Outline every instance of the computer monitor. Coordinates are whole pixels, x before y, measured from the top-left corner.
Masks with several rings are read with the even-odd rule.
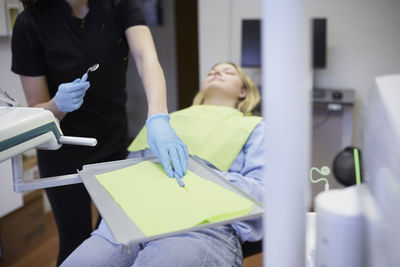
[[[327,50],[326,46],[327,42],[327,22],[326,18],[316,18],[312,19],[312,57],[313,67],[314,69],[319,68],[325,68],[326,66],[326,58]]]
[[[363,178],[367,186],[367,201],[364,201],[365,219],[366,254],[368,267],[377,266],[400,266],[400,255],[399,251],[400,247],[400,107],[399,103],[400,95],[400,75],[390,75],[376,78],[374,87],[370,91],[364,105],[362,127],[363,171]]]
[[[257,68],[261,67],[261,52],[262,54],[260,33],[261,27],[261,23],[260,19],[244,19],[242,22],[241,45],[241,67],[253,67]],[[321,68],[325,68],[327,63],[327,18],[312,18],[312,30],[311,34],[312,38],[312,61],[314,69]]]
[[[261,67],[261,51],[260,46],[261,48],[260,31],[260,19],[247,19],[242,21],[242,34],[241,45],[242,43],[241,50],[241,63],[242,67]]]

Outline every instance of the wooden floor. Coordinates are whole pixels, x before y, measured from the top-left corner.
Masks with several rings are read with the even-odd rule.
[[[20,253],[13,258],[8,260],[9,261],[0,260],[0,266],[21,267],[52,267],[56,266],[59,242],[55,222],[52,213],[48,213],[45,217],[45,229],[44,234],[36,238],[35,242],[28,247],[22,248],[21,249]]]
[[[45,229],[44,233],[36,239],[31,246],[27,247],[21,249],[20,253],[13,258],[8,260],[9,261],[0,260],[0,267],[28,267],[52,267],[56,266],[56,262],[59,244],[56,226],[52,213],[48,213],[45,217]],[[244,260],[244,267],[257,267],[262,266],[262,253],[249,257]]]
[[[57,260],[59,245],[59,241],[56,224],[53,216],[52,211],[44,215],[44,230],[42,234],[36,236],[35,239],[30,242],[29,241],[30,245],[20,249],[22,250],[18,254],[9,259],[5,260],[0,260],[0,267],[55,267]],[[98,213],[92,201],[92,225],[95,226],[97,222],[98,218]]]

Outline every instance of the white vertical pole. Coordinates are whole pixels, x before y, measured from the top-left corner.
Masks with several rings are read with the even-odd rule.
[[[266,210],[264,218],[264,265],[268,267],[297,267],[304,266],[305,260],[305,228],[306,198],[308,186],[308,177],[310,150],[311,86],[311,75],[308,45],[309,28],[305,16],[305,0],[263,0],[262,46],[263,50],[262,61],[263,114],[266,121],[266,168],[264,173],[266,184],[264,196]]]

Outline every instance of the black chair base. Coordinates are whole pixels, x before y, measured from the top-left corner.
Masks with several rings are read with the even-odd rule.
[[[262,252],[262,240],[255,242],[245,242],[242,244],[242,248],[243,258],[245,258]]]

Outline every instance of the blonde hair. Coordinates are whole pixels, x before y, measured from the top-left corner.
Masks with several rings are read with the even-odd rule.
[[[246,96],[242,99],[240,99],[238,103],[236,108],[244,114],[247,115],[251,114],[251,112],[257,105],[260,101],[260,95],[259,90],[257,86],[251,79],[243,70],[241,67],[232,62],[223,62],[215,64],[212,68],[218,65],[223,64],[228,64],[234,67],[238,73],[242,81],[242,85],[246,92]],[[200,105],[204,103],[204,93],[201,89],[196,95],[193,101],[193,105]]]

